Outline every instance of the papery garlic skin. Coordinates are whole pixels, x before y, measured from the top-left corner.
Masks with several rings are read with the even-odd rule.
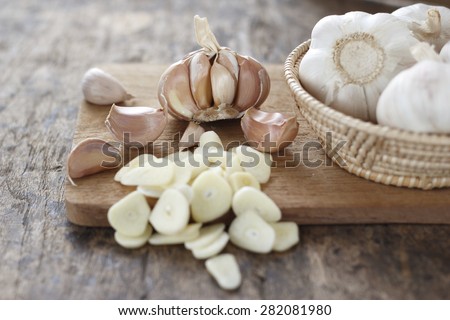
[[[403,7],[396,10],[391,14],[406,21],[413,35],[421,41],[425,41],[435,46],[435,49],[438,53],[444,45],[450,40],[450,9],[446,7],[431,5],[421,3],[417,3],[412,5]]]
[[[167,124],[167,116],[163,109],[143,106],[124,107],[113,104],[109,113],[106,119],[105,124],[108,129],[115,137],[119,141],[131,143],[137,142],[144,146],[156,140],[163,132]]]
[[[320,20],[315,26],[312,31],[310,48],[301,61],[299,69],[299,76],[303,87],[320,101],[345,114],[364,120],[376,121],[376,106],[381,93],[391,79],[399,72],[416,63],[408,49],[419,41],[411,35],[404,21],[389,14],[381,13],[373,15],[362,12],[350,12],[343,15],[328,16]]]
[[[247,142],[251,146],[260,151],[273,153],[283,149],[292,143],[296,137],[299,129],[299,125],[295,115],[290,116],[275,112],[265,112],[254,108],[250,108],[241,119],[241,127]]]
[[[419,62],[409,69],[400,73],[391,81],[382,94],[379,100],[377,110],[377,117],[379,124],[395,128],[418,132],[441,133],[450,133],[450,110],[449,106],[450,96],[450,64],[429,60]]]
[[[82,79],[82,90],[85,100],[91,103],[99,105],[109,105],[131,99],[133,96],[129,94],[118,80],[108,73],[98,68],[90,68],[84,75]]]

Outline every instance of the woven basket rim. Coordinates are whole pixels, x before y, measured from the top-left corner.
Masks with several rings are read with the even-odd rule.
[[[408,142],[425,143],[433,145],[439,145],[450,146],[450,135],[442,134],[415,132],[399,129],[389,127],[364,121],[344,114],[326,105],[317,99],[302,87],[300,80],[294,73],[295,64],[307,51],[311,42],[311,38],[298,46],[290,53],[285,62],[284,67],[284,72],[286,80],[291,90],[297,98],[299,94],[305,96],[313,106],[322,116],[343,122],[347,126],[360,130],[368,134],[389,139],[393,139]]]

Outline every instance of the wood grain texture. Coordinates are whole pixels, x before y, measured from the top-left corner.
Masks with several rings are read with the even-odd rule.
[[[250,0],[228,1],[121,1],[0,1],[0,66],[2,70],[0,77],[0,254],[0,299],[159,299],[169,298],[280,299],[340,299],[344,298],[450,299],[450,225],[413,225],[301,226],[301,244],[288,252],[281,254],[259,255],[247,253],[230,246],[226,250],[236,254],[245,281],[237,292],[225,292],[219,289],[204,269],[203,263],[195,260],[183,247],[147,247],[133,251],[123,249],[114,244],[112,229],[79,227],[68,222],[64,204],[65,160],[70,149],[81,98],[79,80],[88,67],[108,63],[130,63],[169,64],[195,48],[191,17],[196,13],[207,16],[222,43],[267,63],[281,64],[292,49],[308,37],[314,23],[326,14],[339,13],[351,10],[388,11],[394,7],[361,1],[320,2],[311,0],[299,1],[258,1]]]
[[[298,111],[285,80],[282,65],[268,65],[267,69],[271,79],[271,90],[268,98],[262,106],[262,110],[297,114],[300,125],[299,133],[293,144],[284,150],[283,154],[275,155],[271,178],[267,184],[263,185],[263,189],[282,209],[283,219],[303,224],[350,224],[375,223],[450,223],[450,189],[435,190],[427,191],[380,185],[349,174],[328,160],[312,129]],[[113,181],[116,169],[75,180],[78,186],[67,183],[65,193],[67,214],[70,221],[76,224],[88,226],[108,226],[107,209],[135,188],[123,186]],[[102,67],[121,81],[130,93],[138,98],[126,103],[129,107],[143,105],[159,107],[156,95],[159,78],[167,66],[137,65],[112,65]],[[106,106],[97,106],[82,101],[74,136],[74,145],[87,138],[100,138],[113,144],[118,143],[103,124],[110,108]],[[140,151],[154,154],[159,157],[178,151],[178,141],[188,123],[170,117],[168,125],[161,136],[151,147]],[[227,149],[245,142],[239,120],[234,121],[221,121],[204,125],[205,129],[217,131]],[[130,157],[126,148],[121,158],[127,163]],[[149,197],[149,203],[153,206],[156,200]]]

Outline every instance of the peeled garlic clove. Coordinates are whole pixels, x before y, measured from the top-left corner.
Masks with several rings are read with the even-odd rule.
[[[210,61],[208,57],[205,53],[200,51],[194,54],[190,60],[189,69],[190,83],[190,87],[192,95],[197,105],[201,109],[205,109],[211,107],[213,100],[212,95],[212,91],[210,77],[210,73],[211,65]]]
[[[134,237],[127,236],[122,234],[117,231],[115,232],[114,237],[115,241],[120,245],[125,248],[129,249],[133,249],[141,247],[146,244],[149,239],[151,235],[153,230],[149,223],[147,226],[143,234],[138,236]]]
[[[222,105],[229,106],[231,105],[234,99],[237,85],[237,80],[234,74],[229,71],[225,66],[221,64],[216,60],[211,68],[211,77],[212,93],[215,107],[218,107]]]
[[[199,236],[199,231],[202,225],[201,223],[193,223],[195,224],[190,224],[184,229],[178,233],[173,235],[165,235],[156,233],[151,236],[148,242],[153,245],[170,245],[181,244],[187,241],[194,239]]]
[[[194,192],[194,196],[191,204],[192,216],[193,220],[199,222],[209,222],[225,214],[229,210],[231,206],[232,192],[231,188],[225,179],[213,172],[207,171],[200,174],[193,183],[192,186]]]
[[[233,254],[222,254],[206,260],[205,265],[207,270],[213,277],[217,282],[222,289],[228,290],[232,290],[236,289],[240,286],[242,279],[239,267],[235,258]]]
[[[197,123],[195,122],[189,122],[189,123],[181,138],[180,139],[179,144],[180,150],[184,149],[189,148],[198,144],[199,142],[200,136],[205,132],[204,128]]]
[[[91,103],[101,105],[107,105],[131,99],[134,96],[128,94],[120,82],[111,75],[98,68],[90,68],[84,75],[82,79],[82,90],[85,100]]]
[[[147,165],[143,167],[139,167],[132,170],[128,172],[122,177],[121,182],[122,184],[130,186],[164,186],[170,183],[173,179],[175,170],[175,166],[173,162],[167,159],[159,159],[155,158],[153,163]]]
[[[69,179],[79,178],[109,169],[113,169],[120,165],[120,151],[110,144],[103,140],[94,138],[89,138],[80,142],[73,148],[68,157],[67,164],[67,170]]]
[[[247,172],[251,174],[261,183],[265,183],[269,180],[271,172],[271,166],[272,160],[270,154],[262,153],[248,146],[240,145],[234,149],[241,162],[241,167]]]
[[[251,146],[260,151],[274,153],[286,147],[293,142],[297,135],[299,129],[299,125],[295,116],[289,116],[276,112],[271,113],[262,111],[251,107],[245,114],[241,120],[241,127],[244,133],[246,140]]]
[[[275,223],[270,223],[275,232],[275,241],[272,249],[279,252],[287,250],[292,247],[299,242],[299,229],[296,223],[292,222],[279,222]]]
[[[151,211],[149,206],[144,196],[138,192],[134,191],[126,196],[109,208],[107,215],[108,222],[111,226],[122,235],[132,237],[137,237],[145,233],[148,223],[149,216]]]
[[[281,211],[274,201],[263,192],[257,189],[252,187],[244,186],[235,193],[233,197],[232,203],[232,207],[233,211],[237,216],[245,213],[249,211],[256,213],[262,217],[265,221],[274,222],[281,220]]]
[[[225,247],[229,240],[229,236],[226,232],[222,232],[219,236],[219,237],[209,244],[203,247],[194,248],[192,251],[193,255],[196,259],[206,259],[214,256],[221,252]]]
[[[215,224],[201,228],[200,231],[199,236],[195,239],[185,242],[185,248],[191,250],[192,250],[196,248],[204,247],[208,245],[217,239],[223,232],[225,228],[225,224],[221,223],[217,223],[219,224]]]
[[[235,193],[239,190],[244,187],[251,187],[256,189],[259,190],[261,189],[260,184],[256,178],[251,174],[247,172],[235,172],[228,176],[228,181],[230,185]]]
[[[175,189],[168,189],[162,194],[154,207],[150,216],[149,220],[152,225],[160,234],[171,235],[178,233],[186,227],[189,220],[189,203],[184,195],[179,191]]]
[[[266,221],[257,214],[253,212],[247,212],[236,217],[230,225],[228,232],[229,232],[230,240],[233,244],[241,248],[252,252],[261,253],[267,253],[271,251],[275,242],[275,231]]]
[[[191,120],[193,116],[199,109],[196,104],[192,96],[189,84],[189,74],[188,61],[181,61],[174,64],[168,68],[161,77],[158,88],[158,96],[161,106],[175,117],[179,119],[187,120]]]
[[[123,107],[113,104],[109,113],[106,119],[105,124],[109,131],[114,135],[116,139],[125,143],[131,143],[136,142],[140,143],[143,147],[156,140],[163,132],[167,124],[167,118],[166,114],[163,110],[150,107],[141,106],[131,107]]]

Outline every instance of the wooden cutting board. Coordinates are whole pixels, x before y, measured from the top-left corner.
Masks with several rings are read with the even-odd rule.
[[[285,155],[276,157],[271,180],[262,188],[282,209],[284,220],[292,220],[302,224],[347,224],[370,223],[450,223],[450,189],[424,191],[381,185],[352,175],[335,165],[326,157],[324,151],[320,148],[316,137],[307,123],[300,115],[284,79],[282,65],[267,66],[272,81],[271,92],[262,109],[297,113],[301,128],[294,144],[287,148]],[[75,180],[77,187],[67,183],[65,193],[67,216],[72,223],[87,226],[109,226],[106,217],[108,208],[135,188],[125,187],[112,180],[116,170],[111,170]],[[159,66],[143,64],[132,64],[128,65],[109,65],[102,68],[118,78],[135,98],[127,105],[159,106],[156,95],[158,81],[166,66]],[[104,125],[104,121],[109,111],[109,107],[91,105],[83,101],[81,105],[74,137],[74,145],[85,138],[96,137],[111,141],[115,141]],[[154,148],[157,155],[164,155],[174,152],[177,148],[179,136],[187,126],[186,122],[170,118],[168,126],[159,140],[154,143]],[[243,142],[244,138],[238,120],[211,123],[204,128],[215,130],[226,144]],[[149,199],[149,204],[154,204],[154,200]]]

